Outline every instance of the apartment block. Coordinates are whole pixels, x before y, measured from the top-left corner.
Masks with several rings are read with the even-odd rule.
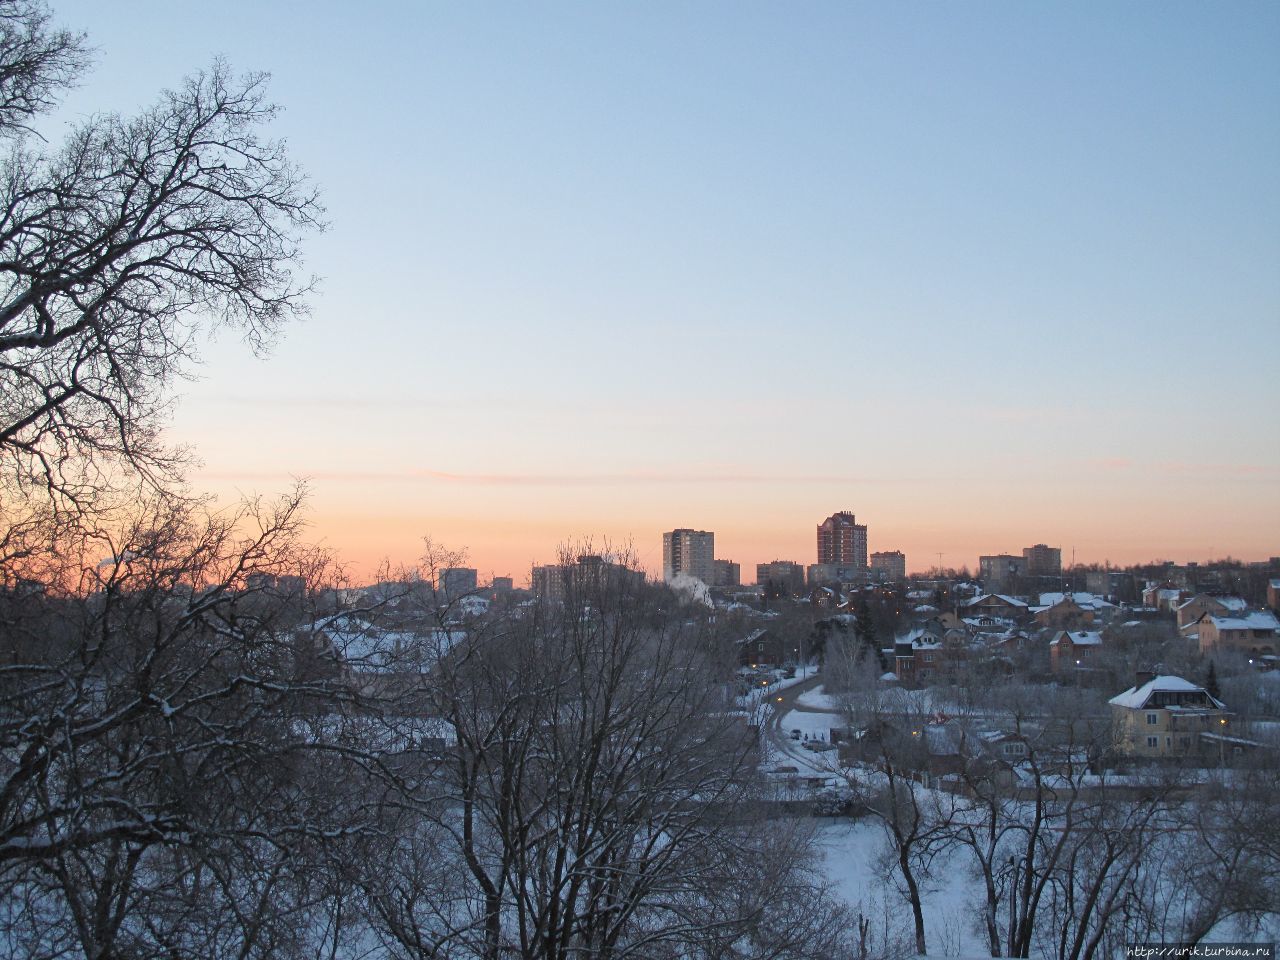
[[[868,561],[868,526],[857,524],[853,512],[842,511],[832,515],[817,526],[817,563],[855,567],[865,571]]]
[[[906,566],[905,555],[900,551],[883,551],[870,554],[870,568],[873,573],[873,579],[885,582],[903,582],[906,578]]]
[[[681,528],[663,534],[663,581],[669,583],[681,573],[694,577],[709,585],[713,583],[715,577],[714,560],[714,533],[706,531]]]

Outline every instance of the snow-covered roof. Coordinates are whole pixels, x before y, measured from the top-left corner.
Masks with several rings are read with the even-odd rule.
[[[457,605],[467,613],[473,615],[479,615],[488,611],[491,605],[491,601],[484,597],[477,595],[468,595],[461,598],[457,601]]]
[[[371,623],[359,614],[346,612],[316,620],[300,630],[303,634],[321,635],[327,638],[333,652],[358,671],[368,672],[427,671],[450,649],[466,636],[465,631],[428,628],[421,631],[384,629]]]
[[[914,649],[941,649],[942,645],[937,635],[925,627],[919,626],[913,628],[903,635],[894,637],[894,645],[911,644]]]
[[[1036,608],[1037,612],[1070,600],[1083,609],[1101,610],[1115,606],[1102,598],[1087,592],[1074,592],[1070,593],[1054,592],[1040,593],[1039,600],[1040,606]]]
[[[1244,598],[1236,596],[1213,596],[1200,594],[1190,598],[1178,605],[1177,609],[1181,610],[1197,602],[1203,603],[1209,601],[1217,604],[1227,611],[1240,612],[1247,610],[1248,604]]]
[[[1095,646],[1103,644],[1101,634],[1097,632],[1075,631],[1076,632],[1063,631],[1054,637],[1053,643],[1060,643],[1065,639],[1075,646]]]
[[[995,626],[1014,627],[1014,622],[1008,618],[996,616],[984,613],[980,616],[961,618],[961,622],[972,627]]]
[[[926,744],[930,754],[934,756],[956,756],[960,754],[961,750],[956,728],[952,725],[946,724],[929,724],[924,729]]]
[[[1280,622],[1275,615],[1269,611],[1250,611],[1245,616],[1235,617],[1225,617],[1211,616],[1207,618],[1220,630],[1227,630],[1250,629],[1255,630],[1280,629]]]
[[[1006,595],[988,593],[975,598],[965,603],[966,607],[973,607],[978,605],[989,599],[995,598],[1009,605],[1021,608],[1025,608],[1029,605],[1020,599]]]
[[[1215,704],[1220,708],[1224,705],[1211,696],[1201,687],[1177,676],[1168,675],[1156,677],[1139,687],[1132,687],[1109,700],[1109,704],[1134,709],[1142,709],[1154,693],[1191,693],[1202,692]]]

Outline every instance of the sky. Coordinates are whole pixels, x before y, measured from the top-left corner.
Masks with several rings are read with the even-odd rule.
[[[684,526],[716,532],[716,556],[741,562],[746,582],[762,560],[816,561],[815,525],[838,509],[869,525],[870,550],[904,550],[909,570],[976,565],[977,556],[1048,542],[1079,562],[1270,558],[1280,545],[1280,7],[1277,3],[729,3],[565,4],[54,2],[57,20],[90,35],[96,67],[56,117],[69,125],[97,112],[134,113],[220,55],[238,71],[269,70],[278,134],[323,193],[330,229],[308,240],[302,273],[321,277],[308,320],[289,326],[261,358],[230,333],[212,339],[182,393],[169,431],[201,457],[191,484],[227,499],[309,481],[311,533],[365,578],[383,561],[413,563],[425,537],[465,553],[482,574],[526,576],[570,540],[631,546],[651,572],[661,571],[661,531]]]

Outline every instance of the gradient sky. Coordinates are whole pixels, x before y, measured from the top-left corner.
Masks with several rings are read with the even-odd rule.
[[[380,560],[413,561],[423,534],[467,552],[477,568],[522,579],[569,537],[631,541],[651,571],[661,568],[661,531],[682,525],[716,531],[718,556],[739,561],[749,582],[759,560],[815,560],[814,526],[835,509],[852,509],[870,528],[871,550],[904,549],[910,569],[976,564],[976,556],[1047,541],[1083,562],[1280,555],[1280,3],[724,3],[568,4],[54,2],[59,21],[88,32],[99,61],[59,118],[137,109],[219,54],[239,70],[268,69],[290,151],[323,189],[332,229],[309,244],[306,269],[324,278],[309,321],[288,328],[267,358],[254,359],[233,335],[210,344],[197,381],[187,384],[171,430],[203,458],[193,484],[220,494],[281,491],[293,476],[311,477],[313,532],[363,574]]]

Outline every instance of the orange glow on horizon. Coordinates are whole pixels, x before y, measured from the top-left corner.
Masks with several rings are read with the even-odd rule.
[[[1228,557],[1254,562],[1280,554],[1280,517],[1259,515],[1259,502],[1272,503],[1274,486],[1268,474],[1235,478],[1232,497],[1221,496],[1227,482],[1215,477],[1169,480],[1153,486],[1150,476],[1115,480],[1111,466],[1058,479],[943,478],[932,484],[733,481],[597,481],[588,476],[569,483],[508,484],[426,481],[387,482],[319,476],[311,482],[307,513],[311,539],[328,548],[357,582],[369,582],[383,569],[416,565],[422,555],[425,536],[444,549],[462,553],[483,579],[496,574],[526,584],[532,565],[555,562],[561,545],[589,542],[596,548],[630,549],[641,567],[654,577],[661,575],[661,532],[687,526],[716,533],[716,557],[740,563],[743,583],[755,582],[755,564],[781,558],[807,565],[816,561],[815,526],[833,511],[850,508],[868,526],[870,551],[902,550],[910,573],[926,572],[939,566],[976,571],[979,554],[1014,553],[1039,542],[1061,548],[1064,563],[1127,565],[1162,560],[1203,562]],[[243,490],[215,474],[208,478],[216,493],[229,502]],[[255,485],[267,492],[287,488],[287,480],[257,477]]]

